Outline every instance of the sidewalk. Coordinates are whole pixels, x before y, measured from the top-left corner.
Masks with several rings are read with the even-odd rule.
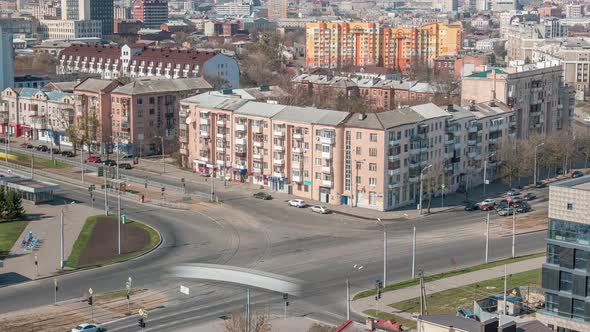
[[[36,205],[29,204],[25,202],[24,207],[27,215],[32,219],[15,243],[8,256],[4,261],[4,267],[0,271],[0,286],[54,275],[59,272],[61,238],[60,227],[60,212],[64,207],[64,261],[67,259],[87,217],[101,213],[101,211],[79,204],[63,204],[63,202],[54,202],[54,204]],[[30,230],[34,237],[39,239],[37,246],[32,251],[21,247],[21,240],[27,236]],[[37,258],[38,264],[35,268],[35,254]]]
[[[427,294],[431,294],[486,280],[492,279],[504,276],[504,270],[503,266],[497,266],[492,268],[480,270],[430,282],[425,284]],[[389,304],[411,299],[417,297],[420,292],[420,286],[416,285],[393,291],[382,293],[382,298],[379,302],[379,310],[395,314],[406,319],[412,319],[411,313],[406,313],[387,306]],[[544,256],[518,262],[506,265],[507,271],[510,274],[518,273],[540,268],[542,263],[546,260]],[[367,316],[363,312],[367,310],[376,308],[376,302],[374,297],[370,296],[352,302],[351,309],[360,315]]]

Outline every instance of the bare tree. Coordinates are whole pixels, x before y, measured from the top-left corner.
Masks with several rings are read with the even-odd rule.
[[[425,175],[424,180],[424,188],[428,196],[427,209],[427,213],[430,213],[431,206],[434,195],[438,192],[442,192],[443,186],[448,188],[448,184],[450,183],[450,178],[446,175],[445,167],[443,163],[436,163],[429,169]]]
[[[590,135],[588,134],[584,134],[580,136],[577,136],[575,140],[576,150],[577,159],[581,158],[584,162],[584,168],[588,168],[588,162],[590,159]]]
[[[236,311],[232,312],[229,319],[225,321],[225,332],[247,332],[247,321],[245,316],[242,311]],[[250,331],[255,332],[271,332],[271,326],[269,317],[265,314],[256,313],[252,318]]]

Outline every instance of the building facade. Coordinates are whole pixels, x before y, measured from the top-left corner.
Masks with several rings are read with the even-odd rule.
[[[267,16],[269,20],[283,19],[288,18],[288,7],[289,3],[288,0],[268,0],[267,5],[268,3],[268,12]]]
[[[418,27],[407,27],[403,26],[391,27],[383,27],[376,23],[354,22],[341,22],[335,23],[319,22],[315,23],[308,23],[306,29],[306,65],[310,68],[335,68],[349,65],[356,66],[378,66],[405,71],[411,70],[411,64],[429,64],[430,60],[439,56],[457,54],[461,47],[462,33],[463,29],[460,23],[447,24],[439,22],[425,24]]]
[[[488,70],[476,72],[462,79],[461,103],[465,105],[495,99],[499,100],[513,108],[517,114],[519,127],[518,138],[526,138],[534,134],[541,134],[545,135],[554,133],[560,130],[570,128],[573,115],[573,103],[569,101],[574,98],[570,89],[565,89],[562,76],[562,68],[559,63],[551,62],[544,62],[535,64],[518,63],[514,66],[500,69],[494,68]]]
[[[154,77],[177,78],[188,78],[203,77],[212,79],[219,78],[227,81],[230,87],[239,88],[239,67],[237,61],[233,58],[215,51],[199,51],[192,49],[187,49],[148,47],[142,44],[117,46],[107,45],[75,45],[68,47],[61,51],[58,58],[59,62],[56,69],[58,74],[79,73],[85,73],[100,74],[103,79],[115,79],[121,77]]]
[[[490,156],[503,143],[516,137],[516,118],[513,111],[504,104],[491,102],[477,104],[466,110],[453,107],[442,109],[432,104],[425,104],[377,113],[352,113],[306,107],[298,107],[249,101],[236,97],[226,97],[207,93],[181,100],[179,140],[183,166],[231,181],[253,183],[269,189],[290,193],[300,197],[337,205],[349,205],[381,210],[391,210],[401,206],[414,204],[419,200],[420,171],[429,165],[434,165],[426,178],[425,197],[430,197],[481,184],[483,180],[483,162],[488,158],[487,179],[494,179],[498,161]]]
[[[143,22],[146,28],[159,28],[161,24],[167,23],[168,19],[168,2],[165,0],[134,0],[132,8],[133,18],[139,20]]]
[[[14,84],[14,67],[13,44],[13,38],[12,34],[4,33],[2,28],[0,28],[0,89],[4,89],[8,87],[12,87]]]
[[[545,309],[536,315],[537,319],[549,326],[554,331],[590,331],[590,302],[587,297],[590,286],[590,262],[589,258],[590,248],[588,236],[590,232],[590,209],[587,203],[590,199],[590,177],[587,176],[569,180],[550,186],[549,193],[549,202],[546,262],[542,265],[542,286],[545,291]]]
[[[43,39],[57,39],[66,40],[78,38],[102,38],[102,22],[94,20],[40,20],[39,23],[40,33]]]

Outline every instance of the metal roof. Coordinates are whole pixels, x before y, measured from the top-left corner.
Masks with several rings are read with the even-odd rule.
[[[268,103],[260,102],[249,101],[243,105],[234,112],[237,114],[255,116],[269,118],[273,117],[287,107],[286,105],[272,104]]]
[[[223,97],[211,95],[207,93],[201,94],[184,99],[180,102],[187,103],[191,103],[198,104],[199,107],[211,109],[220,109],[230,111],[234,111],[249,101],[234,97]]]
[[[157,93],[176,92],[189,90],[206,89],[212,88],[212,85],[202,78],[197,78],[176,79],[154,80],[139,80],[119,87],[112,91],[113,93],[117,93],[129,95],[136,95],[152,93]]]
[[[432,103],[429,103],[425,104],[417,105],[409,107],[418,113],[426,119],[430,119],[440,117],[446,117],[450,116],[450,114],[439,107]]]
[[[296,122],[315,124],[336,126],[344,121],[350,113],[346,112],[308,107],[287,106],[284,110],[274,116],[273,120]]]

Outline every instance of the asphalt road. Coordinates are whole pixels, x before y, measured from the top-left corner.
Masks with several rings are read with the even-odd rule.
[[[245,304],[245,290],[237,286],[178,279],[169,272],[172,267],[182,263],[194,262],[236,265],[286,275],[304,280],[311,285],[301,298],[290,299],[289,314],[312,317],[334,323],[341,322],[345,316],[345,279],[349,274],[353,292],[372,287],[375,280],[382,276],[382,227],[370,222],[338,215],[316,215],[305,209],[286,208],[284,202],[256,200],[237,191],[226,198],[222,208],[214,207],[197,212],[165,209],[125,202],[125,213],[131,218],[143,221],[159,230],[164,238],[161,248],[141,258],[110,266],[71,274],[60,277],[60,300],[80,298],[90,286],[97,293],[124,288],[125,279],[133,277],[135,287],[156,289],[171,299],[167,305],[150,313],[148,328],[164,330],[186,327],[218,317]],[[484,213],[459,211],[433,215],[414,221],[402,221],[385,224],[388,235],[388,283],[408,279],[411,274],[411,236],[413,226],[418,227],[417,266],[429,274],[484,262]],[[47,278],[0,289],[0,313],[53,303],[53,280]],[[541,251],[545,248],[544,231],[517,236],[517,255]],[[282,295],[257,290],[253,295],[254,310],[260,308],[281,314],[283,309]],[[509,257],[511,253],[511,238],[495,237],[490,242],[490,260]],[[86,188],[63,184],[59,194],[69,199],[75,199],[84,204],[89,204]],[[110,331],[124,330],[136,324],[136,318],[131,317],[107,325]],[[180,284],[191,287],[191,296],[187,297],[177,292]],[[364,270],[352,274],[354,264],[364,265]],[[96,195],[96,204],[102,204],[102,195]]]

